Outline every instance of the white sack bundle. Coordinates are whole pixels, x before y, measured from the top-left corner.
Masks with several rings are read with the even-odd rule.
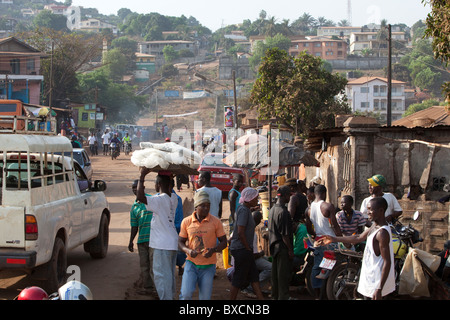
[[[131,161],[134,165],[151,169],[158,168],[165,170],[169,169],[169,165],[184,165],[191,168],[197,168],[201,161],[200,155],[196,152],[183,147],[173,142],[159,143],[141,142],[139,146],[143,149],[134,151],[131,157]]]

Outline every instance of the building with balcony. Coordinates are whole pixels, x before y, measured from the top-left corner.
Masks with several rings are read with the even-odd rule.
[[[378,32],[374,31],[369,32],[362,31],[358,32],[353,32],[350,36],[349,54],[363,55],[364,50],[370,50],[373,55],[380,57],[388,57],[388,41],[385,39],[379,39]],[[400,31],[398,32],[391,32],[393,47],[404,47],[407,43],[407,41],[405,32]]]
[[[177,40],[163,40],[159,41],[146,41],[138,43],[139,52],[143,54],[147,54],[156,56],[156,58],[163,56],[163,51],[164,47],[168,45],[172,46],[175,51],[185,50],[189,50],[194,53],[194,55],[198,54],[198,46],[195,41]]]
[[[35,104],[40,104],[40,100],[41,88],[44,78],[40,73],[40,65],[41,59],[47,55],[13,37],[0,39],[0,99],[15,99],[20,100],[26,103]]]
[[[346,26],[333,26],[331,27],[321,27],[317,28],[317,36],[326,36],[330,37],[335,36],[344,39],[349,39],[351,34],[354,32],[359,32],[361,31],[361,27]]]
[[[346,87],[346,92],[348,100],[348,103],[353,112],[357,111],[362,112],[369,112],[380,113],[381,120],[385,121],[387,118],[387,93],[388,81],[386,78],[376,77],[363,77],[349,81]],[[405,111],[405,99],[406,101],[405,87],[406,83],[401,81],[392,80],[391,103],[392,121],[400,119],[403,115]]]
[[[305,51],[309,54],[318,57],[320,57],[325,60],[345,60],[347,57],[347,51],[348,46],[346,41],[342,40],[333,39],[329,37],[308,37],[304,39],[295,39],[291,40],[291,44],[289,50],[289,55],[296,57],[300,52]]]

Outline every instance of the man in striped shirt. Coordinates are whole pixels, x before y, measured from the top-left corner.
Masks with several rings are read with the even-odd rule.
[[[352,205],[353,207],[353,197],[349,195],[344,195],[341,200],[340,206],[341,210],[336,215],[337,222],[344,236],[349,236],[359,234],[364,231],[364,227],[366,223],[366,219],[364,217],[361,212],[353,210]]]
[[[151,295],[155,289],[153,278],[152,265],[153,256],[152,258],[152,250],[149,246],[150,228],[152,216],[152,212],[147,210],[146,205],[138,200],[135,200],[130,212],[130,220],[131,230],[128,248],[130,252],[134,252],[133,246],[133,242],[137,234],[138,235],[137,244],[140,262],[141,274],[143,285],[143,290],[138,291],[139,294]],[[138,180],[135,180],[132,186],[133,193],[136,195],[137,191]],[[147,193],[146,196],[150,196]]]

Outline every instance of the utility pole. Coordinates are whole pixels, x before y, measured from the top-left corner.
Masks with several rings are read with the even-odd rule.
[[[392,114],[392,41],[391,24],[388,24],[388,80],[387,101],[387,126],[391,126]]]
[[[51,49],[51,55],[50,72],[50,82],[49,99],[48,104],[50,108],[50,114],[51,116],[52,104],[52,99],[53,81],[53,63],[54,47],[54,43],[52,40]]]
[[[237,106],[237,102],[236,85],[236,74],[235,70],[232,70],[233,89],[234,101],[234,124],[236,131],[238,128],[238,122],[237,124],[238,119],[237,112],[238,114]]]

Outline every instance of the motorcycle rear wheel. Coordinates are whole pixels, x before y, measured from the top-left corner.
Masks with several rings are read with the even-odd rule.
[[[335,266],[331,272],[328,278],[326,290],[327,294],[327,298],[330,300],[352,300],[356,299],[355,294],[356,290],[354,289],[357,287],[359,278],[360,267],[356,264],[350,262],[345,262]]]

